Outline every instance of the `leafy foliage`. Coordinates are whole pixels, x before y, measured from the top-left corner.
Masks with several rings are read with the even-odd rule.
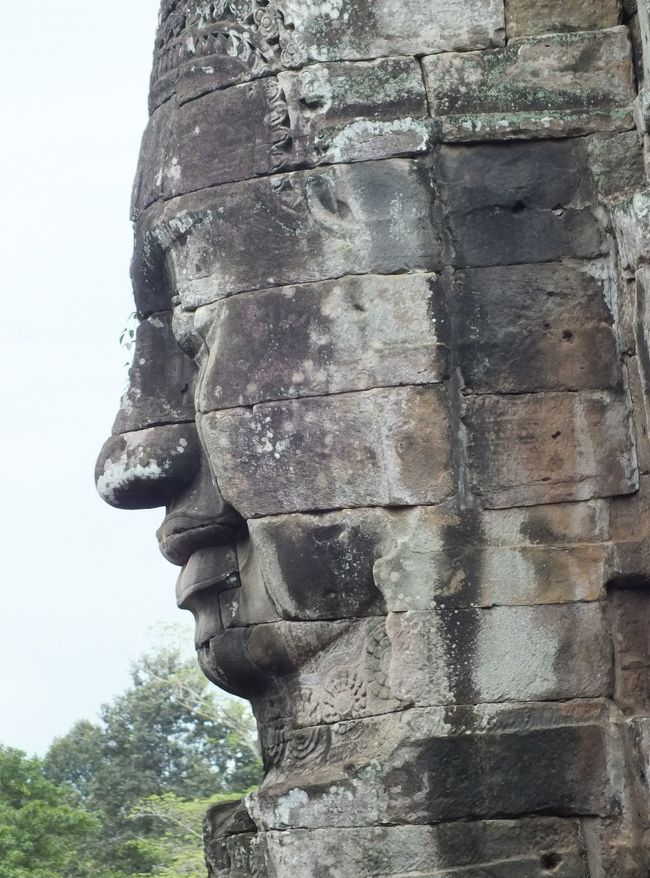
[[[185,660],[178,649],[165,647],[152,655],[144,655],[132,669],[132,686],[102,709],[100,724],[80,721],[67,734],[53,743],[44,761],[44,772],[51,784],[63,788],[73,805],[99,817],[99,828],[86,838],[84,852],[76,867],[62,874],[74,878],[121,878],[125,876],[205,876],[202,854],[202,818],[209,804],[224,798],[236,798],[260,781],[261,768],[253,719],[241,703],[212,689],[196,666],[195,660]],[[105,872],[107,862],[114,871]]]
[[[45,778],[40,760],[28,757],[21,751],[0,746],[0,862],[2,866],[2,878],[55,878],[70,875],[87,841],[96,831],[99,826],[97,818],[71,804],[69,794]]]

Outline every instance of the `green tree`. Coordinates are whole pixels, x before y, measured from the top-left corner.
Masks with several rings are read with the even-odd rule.
[[[65,878],[80,858],[85,844],[98,828],[98,819],[71,804],[69,792],[58,787],[44,776],[41,760],[28,757],[22,751],[0,746],[0,860],[2,878]]]
[[[92,858],[99,862],[110,862],[119,874],[161,874],[162,862],[169,860],[173,834],[169,820],[163,825],[160,817],[139,806],[143,800],[155,801],[171,794],[179,807],[193,808],[189,803],[199,801],[201,814],[207,809],[204,800],[214,801],[217,795],[237,793],[258,783],[261,773],[254,721],[241,703],[216,691],[201,674],[194,659],[185,659],[177,648],[165,648],[139,659],[132,671],[132,686],[101,710],[101,723],[78,722],[67,735],[54,741],[45,759],[45,772],[52,781],[69,788],[79,806],[101,815],[102,831],[92,842]],[[201,833],[201,819],[197,816],[194,832]],[[187,853],[191,847],[179,845]]]

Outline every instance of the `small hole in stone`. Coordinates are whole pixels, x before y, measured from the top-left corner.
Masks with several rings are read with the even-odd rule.
[[[513,205],[512,210],[513,213],[519,213],[523,212],[526,208],[526,206],[524,202],[520,200]]]
[[[562,333],[562,338],[567,341],[569,341],[573,340],[574,336],[573,332],[571,330],[565,329]]]
[[[543,325],[544,329],[548,330],[549,329],[551,328],[551,324],[547,322],[546,321]]]
[[[550,852],[542,855],[540,859],[540,864],[543,869],[548,870],[554,870],[562,863],[562,856],[555,852]]]
[[[556,432],[552,434],[552,438],[555,439],[559,438],[562,434],[561,431],[556,431]]]

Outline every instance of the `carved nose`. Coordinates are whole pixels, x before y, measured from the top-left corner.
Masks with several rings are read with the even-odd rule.
[[[115,435],[106,442],[98,459],[95,476],[97,488],[101,497],[112,506],[124,509],[144,509],[169,505],[194,479],[200,464],[200,447],[195,425],[191,422],[157,427]]]
[[[125,509],[142,509],[169,505],[193,480],[200,466],[200,446],[195,424],[192,388],[195,368],[192,360],[181,351],[173,335],[171,311],[153,315],[139,323],[133,360],[129,378],[129,389],[123,398],[113,429],[113,434],[101,450],[96,469],[96,484],[101,497],[112,506]]]

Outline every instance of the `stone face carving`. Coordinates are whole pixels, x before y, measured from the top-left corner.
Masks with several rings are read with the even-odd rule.
[[[211,681],[250,700],[257,717],[266,773],[261,789],[238,804],[214,806],[206,820],[206,857],[211,878],[479,878],[640,878],[648,873],[650,721],[650,508],[649,381],[650,198],[645,171],[650,133],[649,67],[650,11],[647,0],[468,0],[460,5],[430,0],[163,0],[155,53],[149,117],[134,190],[135,251],[132,274],[140,325],[130,385],[97,466],[98,489],[106,501],[122,508],[167,507],[158,536],[164,556],[180,567],[177,603],[195,615],[198,661]]]

